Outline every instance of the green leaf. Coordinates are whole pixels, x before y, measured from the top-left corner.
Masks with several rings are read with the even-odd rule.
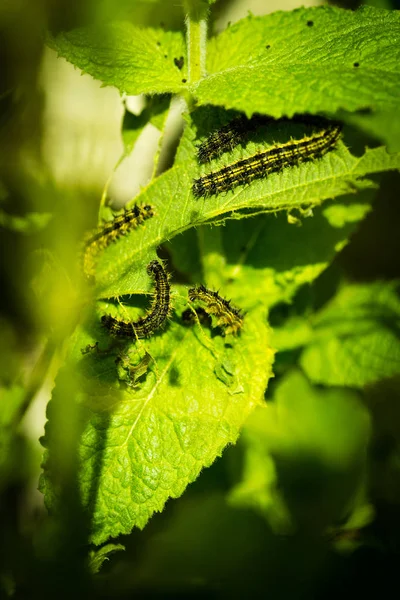
[[[399,281],[343,286],[334,299],[312,319],[313,333],[312,339],[301,355],[300,364],[310,379],[316,383],[357,387],[361,387],[400,373],[400,312]]]
[[[80,418],[75,430],[82,431],[77,450],[80,466],[78,477],[82,504],[92,517],[90,540],[97,544],[123,533],[129,533],[133,527],[143,527],[154,512],[161,511],[167,499],[180,496],[188,484],[198,476],[202,468],[211,464],[227,444],[234,443],[247,416],[262,399],[271,371],[273,352],[269,347],[269,331],[264,308],[258,306],[248,312],[240,339],[227,339],[199,327],[185,328],[176,317],[162,335],[157,335],[137,345],[125,346],[125,355],[130,350],[130,359],[136,364],[138,357],[144,350],[153,360],[147,371],[133,387],[118,377],[115,361],[119,349],[82,355],[81,348],[100,339],[100,348],[109,347],[109,338],[100,327],[100,313],[94,315],[76,335],[69,365],[75,369],[79,391],[75,396],[80,412]],[[55,429],[51,417],[58,404],[65,401],[59,377],[49,408],[49,418],[43,443],[47,449],[41,488],[44,492],[48,508],[54,508],[63,499],[57,498],[57,468],[52,460],[64,431]],[[227,365],[232,376],[223,382],[217,373]],[[186,306],[175,302],[180,313]],[[192,357],[196,357],[196,369],[193,369]]]
[[[308,213],[294,212],[293,214],[263,215],[244,221],[231,221],[221,228],[224,266],[226,281],[243,291],[243,297],[250,284],[252,302],[260,301],[269,308],[278,302],[290,302],[299,287],[316,279],[328,266],[337,252],[341,250],[356,226],[369,211],[372,194],[363,194],[359,197],[345,196],[340,203],[328,202],[322,207],[318,207]],[[236,299],[242,304],[244,298],[239,294]]]
[[[153,206],[156,215],[143,226],[129,233],[115,244],[105,249],[98,261],[96,297],[101,298],[133,293],[145,293],[150,289],[145,267],[155,257],[154,248],[191,228],[213,221],[223,221],[228,218],[237,219],[261,212],[272,213],[282,210],[299,211],[304,214],[306,208],[317,206],[324,200],[359,189],[375,187],[370,181],[362,179],[362,175],[388,169],[400,169],[400,154],[389,155],[383,147],[369,150],[360,158],[352,156],[342,142],[322,159],[285,170],[218,196],[196,200],[192,194],[193,179],[204,172],[204,167],[199,167],[195,154],[196,130],[201,138],[204,131],[204,124],[210,121],[210,111],[202,110],[193,117],[195,125],[187,127],[179,148],[176,166],[152,181],[134,201]],[[283,140],[292,135],[301,138],[303,130],[301,125],[270,124],[267,132],[259,132],[267,137],[267,141],[251,141],[245,149],[237,148],[231,153],[231,161],[267,148],[274,139]],[[353,214],[350,219],[347,208],[345,221],[356,221],[366,208],[353,208]],[[213,169],[224,165],[223,158],[216,160]]]
[[[136,142],[144,127],[149,123],[153,125],[162,132],[164,129],[170,102],[169,96],[162,96],[149,99],[148,104],[140,115],[135,115],[126,110],[122,125],[122,136],[124,147],[124,153],[118,163],[124,158],[130,154]]]
[[[137,27],[128,22],[123,21],[83,28],[61,33],[55,38],[48,38],[47,42],[56,52],[83,71],[102,81],[104,85],[110,85],[129,95],[177,92],[183,88],[182,79],[187,78],[186,54],[183,34],[179,32],[166,32],[160,29],[143,28]],[[182,55],[184,59],[184,67],[180,70],[173,60],[179,60]]]
[[[261,513],[277,531],[287,531],[297,527],[320,531],[340,519],[353,509],[360,487],[364,484],[366,452],[370,429],[369,415],[354,393],[341,390],[322,390],[311,386],[300,372],[292,371],[277,386],[272,401],[254,411],[244,428],[241,441],[245,448],[243,479],[231,492],[230,501],[237,506],[249,506]]]
[[[195,283],[202,282],[216,289],[222,289],[227,298],[233,297],[239,306],[254,305],[259,302],[269,308],[279,302],[290,302],[298,289],[303,285],[314,281],[328,266],[337,252],[341,250],[360,221],[369,212],[374,193],[364,192],[357,197],[352,196],[344,197],[340,203],[330,202],[309,212],[273,215],[260,215],[250,219],[229,221],[222,227],[204,227],[188,231],[182,236],[178,236],[166,247],[173,260],[171,268],[175,272],[184,273],[188,280]],[[280,339],[274,334],[274,346],[281,350],[282,336],[287,336],[291,348],[299,342],[291,329],[288,333],[285,328],[279,331]],[[310,325],[302,323],[304,330],[302,334],[308,340],[312,332]]]
[[[277,118],[307,112],[312,113],[323,112],[334,113],[340,109],[351,111],[368,108],[375,109],[398,109],[400,92],[400,54],[398,40],[400,29],[400,16],[397,12],[364,7],[355,12],[331,7],[317,7],[286,12],[278,12],[262,17],[249,16],[235,24],[210,41],[207,66],[209,75],[191,87],[191,91],[200,104],[212,104],[239,110],[251,115],[256,112],[265,113]]]
[[[122,124],[122,131],[121,131],[124,148],[123,154],[118,161],[116,167],[120,164],[123,159],[131,153],[136,142],[149,120],[149,115],[146,109],[138,115],[133,114],[126,109],[125,112]]]
[[[88,565],[90,572],[94,574],[99,572],[104,562],[109,560],[110,555],[118,551],[125,550],[124,546],[120,544],[116,544],[110,543],[98,549],[92,549],[89,553],[89,563]]]
[[[223,227],[205,227],[189,230],[183,235],[176,236],[166,248],[172,257],[172,271],[184,274],[187,280],[195,283],[202,282],[223,290],[227,297],[234,296],[239,305],[248,302],[247,293],[250,286],[252,303],[260,302],[269,308],[279,302],[290,302],[299,287],[315,280],[328,266],[337,252],[341,250],[359,223],[369,211],[374,193],[367,191],[356,197],[350,196],[343,197],[340,202],[328,201],[323,207],[316,207],[313,211],[274,215],[260,215],[250,219],[227,221]],[[274,341],[275,348],[282,349],[282,344],[299,345],[291,330],[284,328],[279,331],[280,340]],[[308,339],[312,330],[308,324],[302,322],[303,334]]]
[[[307,345],[313,337],[313,330],[312,325],[309,319],[301,316],[302,317],[292,317],[287,320],[283,327],[274,328],[273,333],[273,344],[279,353],[280,352],[297,349]]]

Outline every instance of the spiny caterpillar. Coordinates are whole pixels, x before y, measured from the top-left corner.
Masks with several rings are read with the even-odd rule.
[[[191,302],[199,301],[205,304],[207,312],[217,318],[216,324],[224,329],[226,335],[231,333],[235,334],[239,332],[243,324],[244,315],[241,310],[231,305],[231,302],[225,299],[217,293],[219,292],[208,290],[205,286],[202,285],[189,289],[188,295]]]
[[[160,327],[164,324],[170,311],[170,286],[167,273],[161,263],[154,259],[147,267],[147,273],[154,278],[155,292],[149,313],[144,317],[135,322],[125,322],[117,319],[109,315],[102,315],[101,320],[102,324],[113,336],[118,337],[143,338],[151,335]]]
[[[236,146],[246,140],[249,133],[256,130],[259,125],[264,125],[274,120],[269,117],[259,115],[255,115],[250,120],[243,116],[232,120],[231,122],[210,134],[205,141],[198,146],[197,154],[199,163],[207,163],[225,153],[230,151]]]
[[[126,234],[129,231],[136,228],[146,220],[154,215],[152,207],[148,205],[142,206],[135,205],[130,209],[125,209],[123,213],[115,216],[114,219],[108,222],[102,227],[89,234],[84,242],[83,255],[83,271],[85,276],[89,279],[94,279],[96,266],[96,258],[99,252],[109,246],[111,242]]]
[[[194,180],[192,190],[195,198],[206,197],[231,190],[240,185],[248,184],[252,181],[291,166],[295,166],[302,162],[313,160],[321,157],[334,147],[340,136],[341,128],[340,124],[335,124],[330,127],[297,140],[291,140],[285,143],[274,146],[263,152],[258,153],[245,159],[235,162],[217,171],[211,172],[199,178]]]
[[[198,161],[202,164],[206,163],[220,156],[224,153],[232,150],[238,145],[246,141],[250,134],[257,131],[258,128],[273,123],[285,124],[296,123],[312,125],[320,129],[326,128],[330,123],[323,117],[315,115],[297,115],[291,119],[284,117],[280,119],[276,120],[265,115],[255,114],[249,119],[243,115],[234,119],[219,129],[212,132],[198,147]]]

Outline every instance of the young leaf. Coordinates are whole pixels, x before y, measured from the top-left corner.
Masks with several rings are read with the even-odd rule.
[[[177,92],[183,88],[182,80],[187,76],[186,54],[183,34],[179,32],[166,32],[160,29],[142,28],[136,27],[127,21],[83,28],[61,33],[56,38],[48,37],[47,44],[63,57],[83,71],[102,81],[104,85],[110,85],[129,95]],[[183,66],[180,70],[173,60],[183,58]]]
[[[396,109],[400,92],[400,50],[397,42],[400,31],[400,16],[397,11],[388,11],[364,6],[356,12],[325,6],[285,12],[278,12],[261,17],[250,16],[231,26],[210,42],[208,50],[208,76],[190,88],[200,104],[212,104],[243,111],[249,116],[256,112],[265,113],[275,117],[292,116],[296,113],[335,112],[339,109],[354,111],[367,108],[378,109]]]
[[[98,549],[92,549],[89,554],[88,569],[89,567],[90,572],[94,574],[100,571],[104,562],[109,560],[110,555],[114,554],[114,553],[125,549],[124,545],[111,543],[105,545]]]
[[[312,322],[314,330],[312,340],[302,353],[300,362],[307,375],[313,382],[328,385],[361,387],[395,375],[400,374],[400,312],[399,281],[344,286],[333,300],[316,315]]]

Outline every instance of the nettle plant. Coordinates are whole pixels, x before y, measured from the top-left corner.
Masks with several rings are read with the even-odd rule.
[[[248,16],[214,37],[207,38],[208,2],[186,0],[183,32],[117,22],[70,31],[49,39],[49,45],[81,70],[126,95],[146,94],[147,106],[140,116],[127,115],[122,133],[128,154],[148,121],[164,133],[172,98],[181,97],[185,127],[171,167],[151,180],[127,208],[152,211],[144,221],[94,248],[89,286],[92,296],[69,343],[66,360],[57,377],[49,407],[41,488],[52,514],[62,514],[73,490],[86,518],[89,541],[97,545],[145,525],[155,512],[162,511],[167,500],[178,496],[243,432],[244,464],[242,480],[231,490],[230,501],[238,506],[255,506],[280,531],[296,525],[277,487],[275,457],[314,452],[327,467],[337,464],[358,476],[349,477],[334,502],[338,481],[326,492],[331,496],[322,519],[325,526],[353,508],[362,480],[370,419],[352,389],[400,372],[400,344],[390,327],[400,316],[396,283],[346,284],[319,310],[282,321],[273,333],[267,319],[273,308],[293,303],[300,288],[312,283],[329,266],[370,209],[376,183],[367,176],[400,167],[400,153],[396,153],[400,88],[399,13],[365,7],[356,12],[329,7],[280,12],[261,17]],[[129,327],[144,315],[154,288],[154,260],[169,273],[171,314],[165,327],[144,332],[148,337],[114,339],[104,324],[106,314]],[[224,331],[220,315],[198,311],[187,290],[203,284],[231,301],[243,318],[243,326]],[[322,156],[298,142],[310,138],[308,120],[312,116],[343,124],[342,134]],[[210,135],[240,118],[240,139],[206,164],[199,162],[198,149],[207,139],[217,150],[224,133]],[[241,161],[238,186],[230,184],[230,168],[218,176],[226,189],[194,194],[193,181]],[[263,153],[274,166],[282,153],[267,153],[288,143],[294,151],[279,166],[253,180],[245,174]],[[269,380],[274,376],[274,358],[280,366],[272,403],[264,400]],[[296,349],[296,368],[287,369],[279,356]],[[160,295],[158,287],[151,310],[160,311]],[[103,204],[99,210],[99,222],[105,215]],[[313,387],[314,382],[331,388]]]

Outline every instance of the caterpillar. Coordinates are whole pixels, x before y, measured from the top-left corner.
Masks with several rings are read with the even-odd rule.
[[[99,228],[89,234],[84,242],[82,263],[84,276],[90,280],[94,280],[96,265],[96,258],[99,252],[109,246],[111,242],[117,239],[132,229],[136,228],[146,220],[154,215],[152,207],[148,205],[140,206],[135,204],[131,209],[125,209],[123,213],[115,216],[114,219],[108,222],[101,228]]]
[[[211,133],[204,142],[199,145],[197,151],[198,161],[202,164],[207,163],[220,156],[225,152],[229,152],[237,145],[245,141],[249,133],[255,131],[259,125],[264,125],[274,120],[269,117],[256,115],[249,120],[244,116],[233,119],[230,123]]]
[[[115,318],[110,315],[104,315],[100,318],[102,324],[114,337],[144,338],[151,335],[164,324],[170,312],[171,308],[170,287],[168,275],[161,263],[156,260],[154,260],[147,265],[147,273],[154,278],[155,292],[150,310],[146,316],[134,322],[125,322]]]
[[[230,301],[227,300],[222,297],[216,291],[208,290],[205,286],[202,285],[189,289],[188,296],[191,302],[199,301],[205,304],[207,312],[217,318],[216,324],[224,329],[225,334],[237,334],[240,330],[242,328],[244,316],[241,310],[233,306]]]
[[[333,148],[338,140],[341,132],[341,125],[333,124],[332,126],[297,140],[291,140],[285,143],[274,146],[265,151],[233,163],[217,171],[211,172],[193,181],[192,191],[195,198],[206,197],[231,190],[240,185],[248,184],[252,181],[291,166],[321,157]]]
[[[284,117],[280,119],[276,120],[265,115],[255,114],[249,120],[243,115],[232,120],[227,124],[217,130],[212,132],[197,148],[198,162],[202,164],[206,163],[220,156],[224,153],[232,150],[238,145],[246,140],[252,132],[255,132],[260,126],[264,126],[274,122],[279,124],[300,123],[308,125],[312,125],[321,129],[326,128],[329,123],[324,117],[313,115],[297,115],[291,119]]]

